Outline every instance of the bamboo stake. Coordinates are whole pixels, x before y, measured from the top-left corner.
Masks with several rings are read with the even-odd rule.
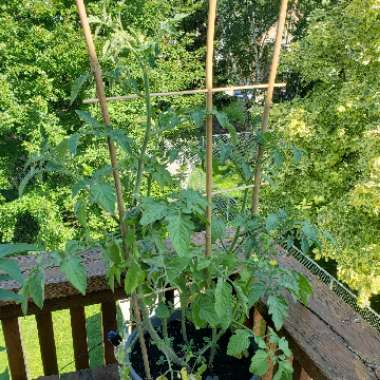
[[[212,214],[212,178],[213,174],[212,167],[213,125],[213,118],[212,114],[213,106],[213,65],[214,43],[216,12],[217,0],[209,0],[208,28],[207,37],[206,77],[207,101],[206,109],[207,107],[206,126],[206,190],[208,206],[207,207],[206,247],[206,256],[210,256],[212,249],[212,238],[211,234]]]
[[[110,128],[111,123],[109,114],[107,101],[105,95],[104,86],[101,69],[98,60],[85,7],[84,0],[76,0],[79,15],[84,35],[91,66],[96,82],[96,90],[99,101],[103,119],[106,128]],[[117,158],[115,146],[110,138],[108,138],[108,144],[114,182],[116,192],[118,213],[119,215],[119,225],[121,236],[123,241],[124,253],[127,258],[128,256],[128,249],[126,244],[127,232],[126,227],[124,223],[125,205],[122,192],[122,188],[119,173],[117,169]],[[150,367],[149,364],[146,344],[143,333],[141,331],[139,335],[141,350],[143,355],[146,378],[151,379]],[[136,296],[132,294],[132,302],[138,307],[135,307],[135,313],[137,320],[141,322],[141,314],[137,303]]]
[[[105,95],[104,86],[101,69],[98,60],[89,24],[85,6],[83,0],[77,0],[77,6],[85,39],[86,44],[91,66],[96,83],[96,90],[104,123],[107,129],[111,124],[107,102]],[[125,206],[122,192],[122,188],[119,174],[117,168],[117,157],[115,145],[109,137],[108,140],[108,145],[116,193],[120,230],[122,236],[126,236],[126,227],[123,222],[125,211]]]
[[[269,116],[273,101],[274,84],[275,82],[280,56],[282,39],[287,12],[288,0],[281,0],[281,4],[278,21],[274,50],[270,71],[267,94],[264,107],[261,131],[266,133],[269,123]],[[258,211],[262,172],[262,162],[264,151],[262,144],[259,144],[256,162],[256,166],[253,192],[252,197],[252,214],[257,215]]]
[[[152,97],[167,97],[188,95],[203,94],[208,93],[209,89],[194,89],[192,90],[175,91],[165,92],[158,92],[149,94]],[[236,86],[231,86],[212,88],[212,93],[227,92],[231,92],[240,90],[263,89],[267,89],[269,85],[267,84],[254,84],[250,85]],[[132,95],[116,96],[108,97],[105,99],[109,102],[110,101],[122,101],[140,99],[142,95],[136,94],[130,94]],[[94,104],[99,102],[98,98],[83,99],[83,104]],[[286,87],[286,83],[280,82],[282,83],[275,83],[273,87],[280,88]]]

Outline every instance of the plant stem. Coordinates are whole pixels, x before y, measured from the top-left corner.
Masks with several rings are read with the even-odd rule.
[[[154,343],[164,354],[166,356],[175,364],[181,367],[186,367],[186,363],[184,360],[177,356],[173,349],[163,340],[160,337],[152,324],[150,319],[148,310],[145,304],[141,301],[141,307],[145,324],[148,331]],[[142,299],[141,295],[139,290],[140,299]]]
[[[241,229],[240,226],[236,229],[235,233],[234,238],[231,244],[229,251],[232,253],[235,248],[236,245],[239,237]],[[246,207],[248,198],[248,189],[246,189],[244,190],[243,201],[241,211],[242,213]]]
[[[262,120],[261,132],[264,133],[268,130],[269,124],[269,115],[272,107],[274,87],[280,57],[283,32],[286,19],[287,12],[288,0],[281,0],[281,5],[278,19],[276,35],[272,60],[269,77],[267,94],[265,102]],[[254,186],[252,194],[252,205],[251,209],[253,215],[257,215],[259,210],[259,200],[262,176],[262,169],[264,154],[264,146],[260,143],[258,147],[254,180]]]
[[[215,357],[216,351],[217,341],[216,343],[217,330],[216,328],[212,328],[212,337],[211,344],[212,342],[211,348],[209,360],[209,367],[212,368],[213,366],[213,362]]]
[[[186,298],[182,295],[184,294],[180,294],[181,312],[181,329],[182,337],[185,343],[188,343],[188,339],[186,327],[186,309],[187,305]]]
[[[148,355],[146,344],[144,337],[144,332],[142,326],[142,320],[139,307],[138,300],[136,295],[132,295],[132,301],[135,315],[137,323],[137,326],[139,337],[140,346],[143,358],[145,373],[147,379],[152,379],[150,369],[150,367]]]
[[[165,319],[161,319],[162,329],[163,336],[166,342],[167,341],[169,345],[168,327],[168,322],[167,318],[163,318]]]
[[[195,368],[199,363],[206,351],[209,349],[218,342],[221,337],[222,337],[226,330],[222,329],[213,337],[214,339],[214,340],[212,339],[210,343],[209,343],[199,352],[198,357],[195,362],[192,368],[192,371],[190,372],[193,372]]]
[[[146,111],[147,115],[145,133],[141,150],[138,162],[134,194],[135,201],[139,195],[142,179],[144,169],[145,157],[146,150],[149,142],[151,132],[152,124],[152,108],[150,90],[149,72],[145,64],[141,63],[141,67],[143,72],[144,92],[144,98],[146,107]]]
[[[186,311],[183,307],[181,310],[181,329],[182,337],[185,343],[188,343],[188,339],[186,327]]]

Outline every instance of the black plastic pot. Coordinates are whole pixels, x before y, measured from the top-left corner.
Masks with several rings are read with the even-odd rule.
[[[132,380],[144,380],[135,370],[132,365],[130,356],[135,344],[138,342],[138,331],[134,330],[129,336],[125,344],[126,354],[126,365],[129,367]],[[155,317],[151,317],[151,321],[154,327],[157,329],[161,326],[161,322],[159,318]],[[180,311],[178,310],[174,312],[170,319],[173,320],[180,320]],[[254,375],[248,379],[238,379],[241,380],[259,380],[260,378]],[[213,378],[208,376],[204,380],[213,380]]]

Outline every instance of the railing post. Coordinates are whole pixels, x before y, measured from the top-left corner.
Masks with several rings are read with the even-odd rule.
[[[107,340],[107,333],[111,330],[116,330],[117,328],[116,314],[117,312],[115,300],[111,302],[106,302],[101,304],[102,320],[103,333],[104,345],[104,358],[106,364],[110,364],[117,363],[114,353],[114,348],[112,344]]]
[[[2,320],[2,326],[3,332],[7,353],[9,366],[12,380],[27,380],[27,376],[24,357],[21,337],[17,318],[11,318]]]
[[[294,380],[311,380],[311,378],[307,373],[298,360],[294,360],[293,362],[294,370]]]
[[[58,369],[56,349],[54,337],[54,332],[51,312],[41,312],[35,315],[36,320],[41,353],[42,362],[45,375],[54,375],[59,373]]]
[[[83,306],[77,306],[70,309],[71,324],[72,332],[74,354],[75,364],[76,370],[84,369],[89,367],[89,359],[86,328],[85,310]]]

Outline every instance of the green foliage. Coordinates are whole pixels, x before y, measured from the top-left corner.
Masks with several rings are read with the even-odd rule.
[[[234,335],[232,335],[229,341],[227,349],[227,354],[238,358],[241,358],[243,353],[249,348],[250,342],[251,333],[246,330],[239,329],[235,331]]]
[[[96,182],[91,186],[90,191],[92,198],[92,200],[107,211],[112,214],[115,212],[116,196],[114,187],[108,184]]]
[[[283,325],[285,318],[286,320],[287,314],[288,306],[286,302],[282,297],[274,296],[269,296],[267,301],[268,307],[268,311],[271,316],[276,329],[280,330]]]
[[[337,277],[358,292],[361,303],[368,304],[370,296],[380,293],[379,248],[377,237],[379,233],[379,161],[380,153],[378,119],[378,73],[379,67],[377,47],[379,42],[378,3],[370,1],[344,1],[332,6],[328,13],[317,9],[311,16],[303,38],[293,44],[283,63],[283,71],[291,72],[299,77],[302,90],[307,96],[295,98],[292,102],[278,105],[273,115],[273,127],[276,131],[278,144],[288,147],[282,151],[284,159],[280,173],[275,176],[271,185],[265,189],[265,203],[269,209],[284,208],[293,212],[300,218],[307,218],[334,236],[335,242],[327,234],[321,237],[322,247],[314,243],[315,232],[306,225],[301,228],[309,237],[300,241],[303,250],[313,250],[314,257],[337,261]],[[294,162],[291,146],[296,146],[302,153],[299,162]]]
[[[95,95],[94,83],[89,79],[88,60],[81,33],[78,33],[78,17],[75,4],[47,2],[40,0],[23,4],[12,0],[1,6],[0,12],[2,48],[0,70],[2,97],[0,103],[0,242],[23,241],[28,233],[23,230],[20,237],[16,232],[18,222],[25,213],[30,214],[37,226],[35,231],[29,230],[31,242],[43,241],[49,249],[63,248],[65,240],[83,238],[83,229],[78,228],[71,201],[70,188],[75,179],[69,174],[79,171],[81,176],[92,174],[107,158],[107,149],[97,149],[94,139],[72,133],[82,131],[80,121],[73,112],[83,98]],[[200,8],[201,1],[168,3],[161,0],[146,3],[126,4],[110,4],[105,0],[88,3],[93,22],[101,20],[102,26],[97,35],[97,47],[106,54],[101,58],[107,86],[114,96],[131,91],[128,84],[136,79],[137,86],[132,92],[142,92],[139,84],[140,68],[137,58],[128,57],[126,67],[119,62],[117,68],[107,60],[111,57],[106,46],[113,32],[110,27],[113,18],[120,17],[124,25],[141,30],[145,30],[150,40],[156,38],[161,47],[151,78],[151,86],[156,90],[174,90],[196,85],[203,78],[203,71],[199,61],[202,51],[193,46],[195,38],[193,32],[199,25],[190,17],[181,18],[180,14],[191,14]],[[141,138],[141,120],[142,102],[138,100],[132,103],[114,104],[110,111],[114,129],[121,127],[123,132],[129,131],[133,137]],[[38,159],[45,151],[47,145],[58,148],[64,140],[71,154],[75,155],[82,139],[80,155],[65,174],[48,174],[46,163]],[[113,227],[97,207],[89,204],[87,221],[91,238],[99,238],[101,226],[106,225]],[[199,101],[195,98],[174,99],[173,107],[184,108]],[[112,134],[122,149],[130,150],[126,140]],[[17,199],[16,191],[19,186],[24,198]],[[92,107],[82,107],[81,118]],[[58,158],[58,164],[66,161],[67,156]],[[28,163],[28,156],[38,158]],[[110,200],[105,205],[110,212]]]
[[[80,293],[84,295],[86,293],[87,277],[86,272],[81,262],[80,258],[72,254],[67,254],[62,260],[60,264],[60,268],[62,272],[66,275],[66,277]]]
[[[131,265],[129,266],[127,274],[125,279],[124,288],[127,294],[131,294],[135,291],[138,286],[142,285],[145,279],[146,274],[145,273],[140,266],[135,260],[133,260]]]
[[[251,360],[250,371],[251,372],[259,376],[262,376],[268,371],[269,365],[268,361],[269,355],[266,351],[262,350],[257,350]]]
[[[194,230],[194,226],[189,217],[184,215],[180,213],[170,215],[167,217],[168,223],[168,230],[170,239],[177,253],[181,256],[185,256],[188,250],[190,243],[192,233]]]

